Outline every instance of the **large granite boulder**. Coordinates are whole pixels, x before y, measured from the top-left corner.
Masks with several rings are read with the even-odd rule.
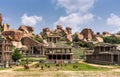
[[[104,42],[103,38],[102,38],[98,36],[95,37],[95,38],[97,42]]]
[[[7,24],[3,24],[3,31],[5,31],[9,30],[9,26],[10,28],[9,24],[5,23]]]
[[[27,46],[23,45],[22,45],[21,41],[17,42],[18,41],[11,41],[12,45],[16,47],[17,48],[23,48],[21,49],[26,48],[27,50]]]
[[[78,32],[75,32],[75,35],[77,39],[82,40],[84,39],[84,36]]]
[[[66,27],[65,33],[66,35],[71,34],[72,34],[72,30],[71,32],[72,29],[70,27]]]
[[[104,35],[102,36],[111,36],[112,34],[108,32],[104,31],[102,34]]]
[[[67,40],[71,42],[73,41],[72,34],[71,30],[73,30],[69,27],[66,27],[66,30],[64,30],[65,35]]]
[[[64,31],[62,25],[57,25],[57,30],[56,28],[54,32],[58,34],[59,36],[63,36],[64,35]]]
[[[2,25],[2,14],[0,12],[0,25]]]
[[[49,27],[45,27],[47,28],[43,28],[43,33],[45,36],[49,36],[51,33],[51,31]]]
[[[3,30],[2,35],[8,39],[8,40],[13,41],[20,41],[23,36],[23,32],[18,30],[6,30],[8,31],[4,31]]]
[[[24,34],[24,36],[33,37],[34,28],[31,26],[23,26],[25,25],[21,26],[17,29],[23,32]]]
[[[94,33],[91,29],[87,28],[86,28],[82,30],[81,33],[84,37],[84,39],[89,40],[87,41],[91,41],[94,37]]]

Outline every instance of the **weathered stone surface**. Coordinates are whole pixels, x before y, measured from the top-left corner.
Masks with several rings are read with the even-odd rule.
[[[9,26],[10,28],[9,24],[3,24],[3,31],[5,31],[9,30]]]
[[[102,38],[98,36],[95,37],[95,38],[97,42],[103,42],[103,38]]]
[[[0,26],[2,23],[2,14],[0,12]]]
[[[25,25],[21,26],[17,29],[23,32],[24,34],[24,36],[33,37],[34,28],[31,26],[23,26]]]
[[[49,36],[51,33],[51,31],[49,27],[43,29],[43,33],[45,36]]]
[[[84,36],[78,32],[75,33],[75,34],[79,40],[83,40],[84,38]]]
[[[23,44],[19,41],[20,42],[15,41],[11,41],[12,45],[16,47],[17,48],[26,48],[26,49],[28,48],[24,45],[21,45]]]
[[[107,33],[106,31],[102,33],[104,37],[105,36],[111,36],[112,34],[108,32]]]
[[[66,35],[67,41],[68,39],[71,43],[73,41],[72,34],[68,34],[70,35]]]
[[[88,41],[92,40],[94,36],[94,32],[90,29],[88,28],[86,28],[82,30],[81,33],[84,37],[84,39],[88,40]]]
[[[65,33],[64,32],[62,25],[57,25],[57,30],[56,28],[54,32],[61,36]]]
[[[69,27],[66,27],[65,33],[66,35],[71,34],[72,34],[71,30],[73,30]]]
[[[20,41],[23,36],[23,32],[18,30],[6,30],[8,31],[4,31],[3,30],[2,35],[11,41]]]
[[[72,34],[71,30],[73,30],[69,27],[66,27],[66,30],[64,30],[66,37],[66,39],[70,41],[71,43],[73,41]]]

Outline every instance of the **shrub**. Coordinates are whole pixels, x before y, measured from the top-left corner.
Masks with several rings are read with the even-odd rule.
[[[114,36],[106,36],[108,37],[103,37],[104,42],[106,43],[119,44],[120,44],[120,39]]]
[[[21,57],[22,59],[22,53],[21,55],[18,48],[16,48],[16,50],[15,48],[12,56],[12,58],[14,61],[18,61]]]

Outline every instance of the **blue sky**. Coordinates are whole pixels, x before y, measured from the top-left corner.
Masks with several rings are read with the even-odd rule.
[[[7,23],[10,24],[11,28],[15,28],[16,29],[21,25],[30,25],[34,27],[35,29],[35,33],[38,33],[42,31],[42,28],[47,27],[51,27],[49,28],[53,29],[57,26],[54,25],[60,24],[64,27],[70,26],[73,30],[72,29],[73,33],[77,31],[79,32],[84,28],[89,28],[93,29],[93,31],[97,32],[101,32],[106,31],[114,33],[118,31],[120,31],[120,4],[119,6],[120,0],[0,0],[0,12],[2,13],[3,17],[3,23]]]

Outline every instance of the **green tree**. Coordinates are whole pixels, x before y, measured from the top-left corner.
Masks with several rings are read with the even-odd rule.
[[[21,55],[18,48],[16,48],[16,50],[15,48],[12,56],[12,58],[14,61],[18,61],[21,57],[22,59],[22,53]]]
[[[119,44],[120,44],[120,38],[113,36],[109,36],[107,37],[103,37],[104,42],[106,43]]]

